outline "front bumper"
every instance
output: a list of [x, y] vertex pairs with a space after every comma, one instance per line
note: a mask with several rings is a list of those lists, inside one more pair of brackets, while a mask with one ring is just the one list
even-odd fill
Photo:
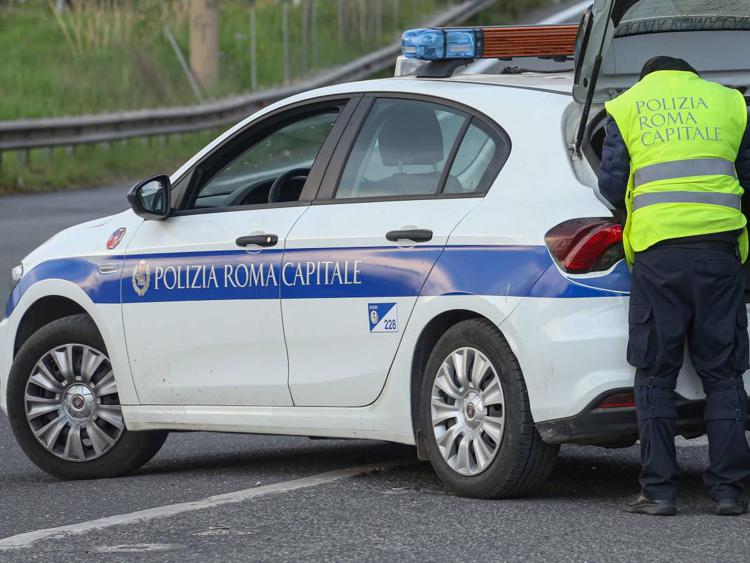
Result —
[[8, 379], [12, 362], [12, 344], [8, 343], [10, 334], [9, 327], [9, 321], [7, 317], [0, 321], [0, 409], [7, 414], [7, 387]]
[[[638, 439], [638, 429], [635, 408], [631, 407], [619, 408], [596, 408], [610, 392], [597, 398], [579, 414], [565, 418], [536, 423], [536, 427], [543, 441], [550, 444], [562, 444], [566, 443], [612, 447], [625, 447], [633, 444]], [[679, 417], [677, 423], [678, 434], [688, 438], [692, 438], [705, 434], [705, 423], [703, 417], [705, 400], [688, 400], [676, 393], [675, 400]], [[615, 392], [632, 392], [632, 389], [622, 389]], [[750, 413], [750, 402], [748, 402], [748, 413]]]

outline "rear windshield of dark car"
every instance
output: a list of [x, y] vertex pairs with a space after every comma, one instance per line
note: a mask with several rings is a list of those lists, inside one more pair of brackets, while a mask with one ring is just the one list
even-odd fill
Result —
[[625, 12], [616, 30], [616, 36], [620, 37], [653, 33], [688, 31], [729, 30], [750, 30], [750, 0], [640, 0]]

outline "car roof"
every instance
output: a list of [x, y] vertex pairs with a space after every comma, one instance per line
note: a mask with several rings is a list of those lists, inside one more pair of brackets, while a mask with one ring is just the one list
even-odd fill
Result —
[[[504, 87], [539, 90], [543, 91], [547, 90], [552, 93], [572, 95], [573, 74], [569, 72], [559, 73], [526, 72], [518, 74], [457, 74], [449, 78], [439, 79], [448, 82], [459, 82]], [[412, 78], [412, 80], [425, 80]]]
[[433, 91], [443, 93], [442, 85], [467, 84], [514, 89], [527, 89], [572, 96], [573, 74], [568, 72], [562, 73], [548, 73], [528, 72], [519, 74], [456, 74], [450, 77], [442, 78], [419, 78], [411, 76], [371, 80], [336, 85], [304, 93], [299, 96], [302, 100], [312, 94], [319, 95], [341, 93], [391, 91], [396, 92], [429, 94]]

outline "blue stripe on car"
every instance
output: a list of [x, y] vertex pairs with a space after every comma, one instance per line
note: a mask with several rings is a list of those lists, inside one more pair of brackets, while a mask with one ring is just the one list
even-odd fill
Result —
[[[272, 299], [386, 298], [391, 297], [473, 295], [551, 298], [576, 298], [622, 296], [630, 290], [630, 275], [623, 262], [605, 275], [593, 277], [568, 277], [561, 274], [544, 246], [426, 246], [402, 248], [378, 247], [266, 250], [255, 253], [243, 250], [84, 257], [51, 260], [40, 264], [27, 273], [11, 296], [5, 311], [6, 317], [12, 312], [24, 292], [33, 284], [46, 279], [66, 280], [81, 287], [94, 302], [104, 304], [185, 301]], [[104, 263], [119, 265], [123, 273], [101, 274], [97, 268]]]

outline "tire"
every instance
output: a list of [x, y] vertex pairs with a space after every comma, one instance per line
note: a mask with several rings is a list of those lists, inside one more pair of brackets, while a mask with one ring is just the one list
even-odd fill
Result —
[[8, 412], [12, 429], [17, 440], [29, 459], [45, 472], [62, 479], [71, 480], [106, 478], [124, 475], [134, 471], [146, 463], [159, 451], [169, 433], [160, 431], [129, 432], [122, 421], [116, 385], [103, 340], [92, 320], [86, 315], [75, 315], [56, 320], [41, 328], [24, 343], [13, 362], [8, 383]]
[[[488, 499], [520, 497], [528, 494], [543, 485], [552, 471], [560, 446], [544, 444], [535, 428], [526, 387], [521, 369], [507, 342], [495, 325], [486, 319], [471, 319], [459, 323], [447, 330], [434, 347], [426, 366], [421, 387], [419, 406], [419, 426], [427, 455], [436, 473], [444, 485], [459, 496]], [[465, 366], [466, 377], [460, 380], [461, 365]], [[472, 370], [476, 367], [476, 381], [472, 381]]]

